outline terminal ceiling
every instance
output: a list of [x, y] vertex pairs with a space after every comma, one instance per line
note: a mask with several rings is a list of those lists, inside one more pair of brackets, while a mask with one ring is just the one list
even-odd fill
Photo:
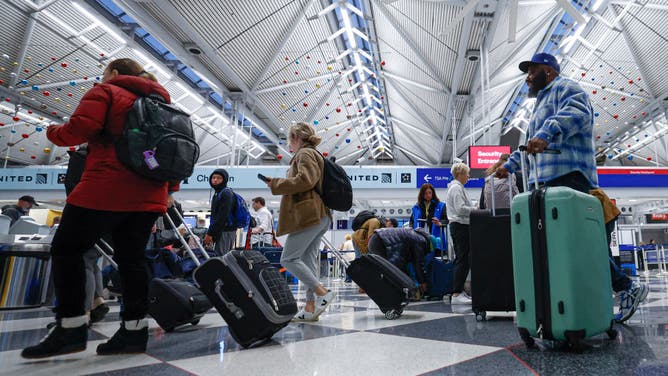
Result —
[[336, 157], [341, 164], [448, 165], [455, 158], [466, 159], [467, 146], [517, 142], [527, 124], [533, 102], [526, 100], [526, 87], [517, 63], [543, 50], [559, 56], [563, 75], [578, 81], [589, 94], [596, 112], [595, 136], [600, 162], [610, 165], [667, 165], [668, 40], [668, 0], [629, 1], [417, 0], [236, 0], [0, 0], [5, 33], [0, 48], [1, 111], [0, 150], [7, 166], [67, 163], [67, 148], [56, 147], [44, 137], [47, 125], [65, 121], [111, 59], [131, 56], [157, 75], [178, 105], [192, 114], [201, 148], [200, 165], [254, 165], [287, 163], [290, 151], [285, 141], [288, 127], [299, 120], [314, 124], [323, 140], [320, 150]]

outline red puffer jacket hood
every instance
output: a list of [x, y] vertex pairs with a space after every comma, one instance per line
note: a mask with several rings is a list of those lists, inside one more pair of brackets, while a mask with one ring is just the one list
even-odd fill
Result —
[[62, 125], [52, 125], [47, 130], [47, 138], [58, 146], [73, 146], [88, 142], [89, 151], [84, 172], [81, 179], [67, 199], [68, 204], [98, 210], [128, 212], [134, 211], [165, 213], [168, 191], [178, 191], [178, 185], [170, 186], [166, 183], [150, 180], [140, 176], [118, 161], [112, 139], [122, 134], [126, 118], [137, 96], [161, 95], [166, 102], [170, 102], [169, 93], [159, 83], [140, 77], [122, 75], [103, 83], [95, 86], [86, 93], [68, 122]]

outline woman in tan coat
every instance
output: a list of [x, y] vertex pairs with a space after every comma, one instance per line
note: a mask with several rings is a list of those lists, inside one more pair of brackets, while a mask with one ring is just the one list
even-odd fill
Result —
[[318, 262], [320, 254], [319, 249], [322, 237], [331, 226], [331, 214], [317, 192], [321, 190], [324, 165], [323, 157], [315, 148], [322, 139], [317, 136], [314, 128], [307, 123], [298, 123], [289, 130], [289, 145], [295, 151], [286, 178], [270, 178], [267, 184], [274, 195], [282, 195], [277, 234], [278, 236], [288, 234], [281, 258], [281, 264], [307, 286], [305, 307], [296, 315], [293, 321], [317, 321], [319, 316], [335, 298], [336, 293], [328, 290], [319, 282], [317, 275]]

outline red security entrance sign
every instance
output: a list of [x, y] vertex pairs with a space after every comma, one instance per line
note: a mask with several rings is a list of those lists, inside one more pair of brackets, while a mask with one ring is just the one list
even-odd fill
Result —
[[472, 169], [486, 169], [490, 167], [499, 160], [499, 157], [503, 154], [510, 154], [510, 146], [500, 146], [469, 146], [469, 167]]

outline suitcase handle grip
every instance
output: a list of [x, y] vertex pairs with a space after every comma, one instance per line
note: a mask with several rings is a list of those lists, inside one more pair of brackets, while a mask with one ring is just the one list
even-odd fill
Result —
[[244, 317], [244, 312], [236, 305], [228, 300], [225, 295], [222, 291], [223, 281], [220, 279], [216, 279], [214, 290], [216, 294], [225, 305], [230, 312], [239, 320]]

